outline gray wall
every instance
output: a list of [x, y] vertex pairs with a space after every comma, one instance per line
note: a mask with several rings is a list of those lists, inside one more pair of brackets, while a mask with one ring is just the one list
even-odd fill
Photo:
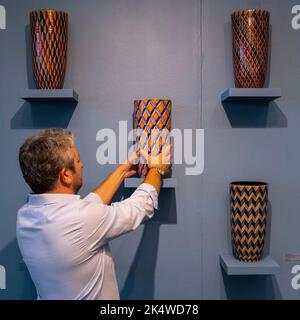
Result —
[[[0, 31], [0, 99], [1, 178], [0, 264], [7, 268], [7, 290], [0, 290], [0, 299], [31, 299], [35, 297], [34, 289], [18, 251], [15, 236], [16, 211], [25, 201], [29, 191], [20, 174], [17, 159], [18, 149], [24, 139], [43, 128], [54, 126], [66, 127], [75, 133], [83, 162], [85, 183], [80, 194], [85, 195], [113, 170], [113, 165], [100, 166], [96, 160], [96, 151], [99, 144], [96, 140], [96, 132], [102, 128], [118, 129], [118, 120], [127, 120], [130, 124], [134, 98], [142, 97], [164, 97], [173, 101], [173, 128], [205, 128], [205, 168], [202, 176], [185, 176], [185, 165], [174, 165], [173, 172], [179, 183], [175, 191], [163, 191], [160, 197], [160, 208], [156, 220], [112, 242], [111, 247], [115, 258], [118, 280], [122, 299], [213, 299], [242, 298], [273, 299], [300, 298], [300, 292], [291, 288], [291, 263], [285, 262], [285, 253], [300, 252], [299, 226], [300, 222], [297, 203], [299, 172], [297, 164], [300, 156], [298, 148], [298, 120], [300, 116], [297, 97], [300, 77], [299, 42], [300, 33], [291, 29], [291, 8], [295, 1], [152, 0], [24, 1], [1, 0], [7, 11], [7, 31]], [[267, 7], [271, 12], [272, 33], [269, 86], [283, 88], [283, 98], [266, 109], [225, 110], [220, 102], [220, 95], [225, 88], [233, 86], [231, 55], [230, 13], [238, 8], [253, 7]], [[266, 251], [281, 265], [281, 273], [275, 277], [228, 277], [222, 272], [218, 261], [220, 253], [230, 251], [228, 182], [241, 179], [261, 180], [270, 182], [269, 228]], [[63, 107], [32, 106], [20, 100], [21, 89], [33, 87], [28, 31], [29, 11], [42, 6], [65, 10], [70, 14], [68, 65], [65, 87], [78, 90], [80, 101], [77, 108]], [[116, 196], [115, 202], [130, 194], [122, 187]]]

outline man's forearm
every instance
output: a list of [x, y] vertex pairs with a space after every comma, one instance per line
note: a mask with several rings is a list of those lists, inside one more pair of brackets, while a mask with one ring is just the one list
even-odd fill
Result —
[[[127, 173], [123, 166], [127, 164], [122, 164], [112, 172], [112, 174], [105, 179], [94, 191], [100, 198], [104, 204], [109, 204], [118, 189], [126, 176]], [[160, 191], [161, 180], [161, 176], [157, 169], [151, 168], [148, 173], [143, 183], [147, 183], [155, 187], [158, 195]]]
[[156, 190], [158, 195], [159, 195], [161, 183], [161, 175], [156, 168], [151, 168], [148, 173], [144, 181], [144, 183], [146, 183], [150, 184], [155, 187]]
[[125, 175], [126, 174], [122, 168], [122, 166], [120, 166], [114, 170], [111, 175], [106, 178], [94, 191], [100, 198], [103, 202], [105, 204], [109, 204], [111, 201], [114, 195], [120, 186], [124, 179]]

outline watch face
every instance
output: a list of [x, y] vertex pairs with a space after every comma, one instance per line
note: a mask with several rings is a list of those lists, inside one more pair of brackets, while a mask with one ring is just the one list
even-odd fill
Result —
[[163, 175], [164, 175], [164, 171], [163, 171], [159, 168], [157, 169], [160, 174]]

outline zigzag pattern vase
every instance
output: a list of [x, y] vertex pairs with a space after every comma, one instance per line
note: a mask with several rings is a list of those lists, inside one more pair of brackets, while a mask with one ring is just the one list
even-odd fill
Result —
[[266, 229], [268, 193], [268, 184], [261, 182], [234, 182], [230, 184], [231, 210], [231, 224], [232, 234], [233, 250], [235, 257], [239, 260], [246, 262], [254, 262], [260, 260], [264, 245]]
[[[134, 128], [141, 130], [137, 130], [136, 143], [138, 143], [141, 148], [145, 148], [148, 152], [148, 154], [157, 155], [162, 151], [163, 146], [166, 141], [167, 137], [162, 135], [161, 134], [162, 140], [158, 140], [160, 136], [159, 135], [150, 140], [151, 132], [155, 129], [161, 130], [166, 129], [170, 132], [171, 126], [171, 106], [172, 104], [170, 100], [162, 99], [146, 99], [142, 100], [134, 100]], [[138, 174], [143, 177], [147, 176], [148, 170], [148, 165], [140, 163], [138, 166]]]
[[30, 20], [32, 43], [32, 53], [33, 71], [37, 88], [40, 89], [62, 89], [66, 72], [67, 54], [68, 30], [68, 14], [64, 12], [53, 10], [37, 10], [30, 12]]
[[236, 87], [241, 88], [261, 88], [264, 86], [266, 74], [268, 59], [269, 24], [270, 14], [267, 10], [257, 9], [249, 9], [233, 12], [231, 16], [232, 26], [232, 46], [235, 82]]

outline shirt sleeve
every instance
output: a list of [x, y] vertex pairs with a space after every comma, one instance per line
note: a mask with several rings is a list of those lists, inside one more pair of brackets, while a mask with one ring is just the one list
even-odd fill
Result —
[[158, 195], [156, 189], [150, 184], [142, 183], [130, 197], [122, 201], [113, 203], [110, 205], [105, 205], [97, 195], [92, 193], [83, 199], [83, 207], [80, 213], [83, 227], [83, 233], [87, 243], [88, 249], [92, 251], [96, 250], [104, 245], [111, 240], [121, 235], [136, 229], [145, 219], [150, 219], [154, 214], [154, 210], [158, 208]]
[[83, 199], [84, 201], [88, 201], [89, 202], [103, 204], [103, 201], [102, 200], [96, 193], [92, 192], [90, 193], [84, 198]]

